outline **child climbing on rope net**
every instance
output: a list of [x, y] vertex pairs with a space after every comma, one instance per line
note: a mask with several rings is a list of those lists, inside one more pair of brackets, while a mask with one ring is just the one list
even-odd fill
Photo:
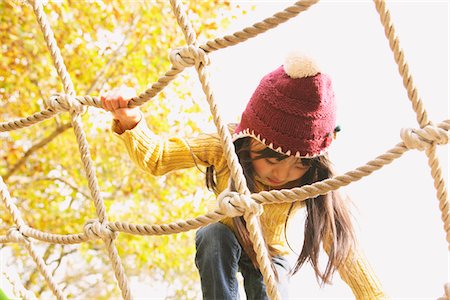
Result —
[[[335, 98], [330, 77], [321, 71], [312, 59], [297, 53], [291, 53], [283, 65], [263, 77], [250, 99], [238, 125], [230, 126], [236, 153], [242, 166], [249, 190], [253, 193], [277, 189], [290, 189], [333, 177], [332, 167], [327, 151], [337, 132]], [[336, 269], [352, 290], [357, 299], [384, 299], [385, 297], [377, 278], [357, 248], [347, 202], [334, 191], [324, 195], [303, 201], [269, 204], [264, 205], [259, 221], [276, 276], [278, 289], [283, 299], [288, 299], [288, 287], [289, 277], [297, 272], [307, 262], [311, 263], [320, 284], [330, 283]], [[112, 113], [114, 119], [113, 130], [123, 141], [133, 161], [143, 169], [155, 175], [162, 175], [171, 171], [202, 165], [206, 167], [206, 185], [218, 195], [228, 188], [235, 190], [218, 135], [204, 134], [190, 138], [174, 137], [166, 140], [150, 132], [139, 108], [128, 108], [129, 99], [135, 96], [133, 89], [123, 87], [110, 91], [101, 97], [103, 107]], [[239, 299], [237, 272], [242, 272], [247, 299], [267, 299], [266, 289], [243, 217], [227, 217], [219, 222], [200, 228], [196, 233], [196, 252], [195, 263], [199, 271], [204, 299]], [[294, 266], [290, 266], [286, 257], [289, 251], [286, 235], [287, 224], [295, 213], [306, 208], [306, 215], [303, 247]], [[328, 263], [323, 271], [319, 266], [319, 257], [321, 246], [328, 253]]]

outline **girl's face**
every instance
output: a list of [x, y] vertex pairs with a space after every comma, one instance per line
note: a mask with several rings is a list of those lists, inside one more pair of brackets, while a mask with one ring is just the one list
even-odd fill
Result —
[[291, 156], [281, 160], [275, 157], [269, 157], [259, 158], [258, 152], [265, 149], [265, 145], [255, 140], [252, 140], [250, 146], [250, 156], [254, 170], [256, 174], [256, 179], [261, 182], [272, 187], [284, 188], [290, 187], [290, 183], [298, 180], [309, 170], [309, 166], [306, 166], [301, 163], [301, 159]]

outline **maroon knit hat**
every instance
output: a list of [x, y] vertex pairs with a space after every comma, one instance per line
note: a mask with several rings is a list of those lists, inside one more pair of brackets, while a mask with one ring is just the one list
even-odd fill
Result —
[[264, 76], [251, 98], [233, 135], [233, 140], [248, 136], [253, 137], [277, 152], [298, 157], [313, 157], [323, 154], [331, 143], [335, 129], [336, 115], [335, 99], [330, 77], [320, 72], [314, 62], [309, 58], [297, 53], [293, 53], [287, 57], [283, 66]]

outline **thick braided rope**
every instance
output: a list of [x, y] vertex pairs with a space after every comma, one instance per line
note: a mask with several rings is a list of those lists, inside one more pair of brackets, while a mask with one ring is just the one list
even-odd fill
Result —
[[375, 6], [378, 13], [392, 52], [393, 52], [395, 61], [398, 67], [398, 71], [402, 77], [404, 86], [407, 91], [409, 99], [412, 102], [413, 108], [417, 116], [417, 120], [421, 127], [426, 126], [429, 122], [427, 115], [422, 102], [414, 85], [413, 79], [409, 71], [409, 67], [405, 59], [404, 53], [400, 46], [399, 40], [395, 33], [395, 28], [391, 22], [389, 10], [386, 8], [385, 1], [379, 0], [374, 0]]
[[[373, 172], [390, 163], [408, 150], [404, 143], [400, 143], [396, 147], [363, 166], [358, 168], [343, 175], [307, 186], [290, 190], [286, 190], [263, 192], [251, 195], [252, 199], [260, 203], [271, 203], [291, 201], [299, 201], [335, 190], [352, 182], [369, 175]], [[143, 235], [154, 235], [171, 234], [186, 231], [216, 222], [225, 216], [219, 211], [202, 216], [196, 219], [189, 220], [185, 222], [172, 223], [165, 225], [140, 225], [130, 224], [122, 222], [108, 223], [109, 227], [114, 230], [129, 233]], [[22, 232], [27, 236], [49, 242], [63, 244], [80, 243], [90, 239], [82, 234], [65, 236], [45, 233], [24, 226]], [[448, 131], [450, 128], [450, 120], [447, 120], [438, 126]], [[10, 240], [0, 236], [0, 243], [10, 242]], [[2, 186], [1, 190], [3, 194], [7, 193], [6, 186]], [[9, 212], [13, 215], [21, 215], [12, 203], [17, 213]], [[5, 206], [10, 207], [10, 203], [8, 201]]]
[[48, 269], [44, 261], [35, 250], [31, 242], [23, 238], [24, 240], [24, 244], [29, 253], [35, 262], [40, 272], [44, 277], [48, 285], [53, 293], [56, 297], [57, 299], [61, 300], [66, 298], [62, 291], [59, 287], [55, 280]]
[[431, 173], [434, 180], [434, 186], [437, 193], [437, 197], [439, 201], [439, 208], [441, 212], [441, 218], [444, 224], [444, 229], [446, 233], [446, 239], [448, 244], [448, 248], [450, 251], [450, 205], [448, 200], [448, 196], [446, 186], [442, 176], [442, 172], [440, 167], [438, 158], [436, 154], [436, 145], [434, 145], [425, 151], [428, 158], [428, 164], [431, 169]]
[[[404, 60], [404, 56], [403, 52], [400, 48], [398, 39], [395, 35], [395, 31], [390, 21], [390, 14], [385, 5], [385, 1], [374, 0], [377, 11], [379, 13], [381, 22], [385, 30], [386, 37], [387, 37], [400, 73], [403, 79], [403, 84], [407, 90], [408, 96], [412, 104], [421, 128], [422, 128], [429, 124], [428, 118], [424, 107], [422, 101], [418, 95], [417, 89], [414, 86], [412, 78], [409, 74], [409, 70], [408, 66]], [[441, 218], [444, 223], [444, 228], [448, 245], [448, 249], [450, 250], [450, 212], [448, 196], [445, 183], [442, 177], [442, 173], [439, 161], [436, 152], [436, 147], [432, 146], [425, 151], [428, 158], [428, 163], [431, 169], [431, 173], [434, 181], [434, 185], [437, 191], [437, 195], [439, 202], [439, 207], [441, 211]]]
[[[274, 14], [273, 16], [266, 19], [242, 30], [221, 38], [217, 38], [199, 47], [207, 53], [228, 47], [245, 41], [276, 27], [310, 8], [313, 5], [320, 0], [314, 0], [312, 1], [299, 1], [280, 12]], [[28, 117], [5, 123], [0, 123], [0, 132], [5, 131], [9, 131], [29, 126], [45, 120], [54, 116], [59, 112], [68, 110], [62, 99], [57, 98], [55, 101], [55, 107], [32, 115]], [[185, 69], [172, 66], [172, 68], [161, 77], [145, 91], [132, 99], [129, 103], [130, 107], [139, 106], [150, 100], [171, 82], [180, 73]], [[100, 100], [96, 97], [84, 96], [86, 97], [74, 97], [82, 104], [102, 108]], [[53, 110], [58, 109], [58, 111]]]
[[[441, 211], [441, 218], [444, 224], [444, 229], [446, 233], [446, 238], [450, 248], [450, 205], [449, 205], [447, 192], [444, 181], [443, 181], [441, 169], [439, 165], [439, 161], [436, 154], [436, 145], [448, 143], [448, 135], [443, 126], [436, 126], [429, 125], [419, 130], [402, 131], [402, 136], [407, 147], [411, 149], [415, 148], [419, 150], [425, 151], [428, 158], [428, 163], [431, 170], [431, 174], [434, 179], [434, 185], [437, 192], [437, 197], [439, 201], [439, 207]], [[447, 119], [447, 131], [449, 126], [448, 125], [449, 121]]]
[[[195, 65], [202, 87], [207, 99], [214, 122], [218, 130], [222, 147], [224, 151], [228, 166], [231, 171], [231, 176], [236, 183], [238, 193], [245, 195], [250, 195], [242, 169], [235, 152], [231, 137], [227, 127], [222, 120], [209, 83], [209, 74], [206, 69], [207, 60], [206, 55], [203, 50], [199, 49], [195, 52], [194, 48], [188, 48], [192, 54], [198, 54], [195, 60]], [[281, 299], [277, 289], [275, 277], [265, 243], [258, 220], [259, 216], [252, 213], [246, 213], [244, 217], [246, 221], [246, 225], [250, 235], [261, 273], [262, 273], [267, 292], [270, 299]], [[181, 1], [177, 0], [170, 0], [174, 12], [177, 18], [177, 22], [183, 31], [187, 42], [189, 46], [195, 46], [196, 36], [191, 24], [188, 19]], [[174, 57], [171, 59], [175, 63]]]
[[20, 296], [21, 299], [30, 300], [35, 300], [37, 299], [33, 292], [31, 291], [27, 291], [20, 281], [21, 280], [19, 280], [12, 276], [12, 274], [11, 270], [5, 270], [7, 271], [2, 270], [2, 274], [8, 281], [12, 287], [13, 289], [13, 293], [16, 295]]
[[[214, 122], [217, 126], [222, 145], [231, 175], [236, 184], [236, 189], [239, 194], [248, 196], [251, 192], [247, 188], [241, 165], [239, 164], [228, 128], [224, 125], [218, 112], [217, 106], [214, 100], [213, 95], [208, 84], [205, 81], [207, 76], [206, 72], [201, 65], [198, 70], [202, 83], [202, 87], [207, 96], [208, 103], [210, 104], [210, 109], [213, 115]], [[276, 285], [273, 271], [271, 267], [271, 264], [262, 234], [261, 230], [258, 223], [258, 217], [254, 214], [244, 214], [244, 218], [253, 244], [260, 270], [263, 275], [267, 290], [270, 299], [280, 299]]]
[[[150, 227], [145, 225], [144, 226], [140, 225], [136, 225], [124, 223], [120, 223], [121, 226], [117, 226], [119, 222], [113, 223], [108, 222], [107, 226], [110, 227], [106, 230], [117, 230], [126, 232], [130, 232], [138, 234], [163, 234], [179, 232], [184, 229], [182, 227], [180, 231], [176, 231], [178, 223], [172, 223], [164, 229], [164, 226], [156, 226], [154, 225]], [[7, 124], [0, 124], [0, 131], [4, 131], [13, 130], [10, 128], [14, 127], [21, 128], [27, 126], [22, 124], [33, 121], [33, 124], [37, 122], [35, 119], [37, 119], [36, 114], [31, 117], [21, 120], [25, 120], [22, 122], [15, 121], [11, 126], [11, 122]], [[157, 94], [157, 89], [161, 89], [171, 81], [163, 77], [163, 79], [158, 80], [158, 82], [153, 85], [151, 89], [147, 90], [143, 95], [154, 93], [150, 98]], [[89, 239], [93, 237], [88, 237], [88, 234], [83, 235], [82, 233], [78, 235], [74, 235], [64, 236], [65, 237], [70, 237], [70, 242], [72, 243], [81, 242]], [[22, 225], [21, 231], [24, 232], [26, 231], [28, 235], [29, 234], [34, 233], [34, 234], [39, 233], [41, 238], [48, 238], [48, 236], [52, 239], [58, 235], [54, 235], [42, 236], [43, 233], [32, 229], [26, 226]], [[98, 107], [102, 107], [99, 103], [98, 99], [87, 96], [78, 101], [82, 102], [86, 101], [82, 101], [87, 99], [86, 104]], [[370, 170], [363, 170], [366, 166], [357, 169], [358, 173], [362, 173], [362, 175], [360, 178], [368, 175], [376, 169], [380, 169], [382, 165], [374, 169]], [[396, 147], [397, 149], [394, 148], [394, 154], [398, 149], [400, 154], [397, 157], [408, 149], [403, 145], [401, 145]], [[174, 66], [170, 71], [165, 74], [180, 73], [184, 67], [178, 69]], [[53, 114], [50, 116], [46, 118], [48, 118], [54, 115], [56, 113], [50, 109], [48, 111], [40, 113], [46, 116]], [[189, 226], [194, 227], [199, 224], [192, 225], [198, 221], [195, 219], [187, 222]], [[220, 211], [216, 211], [214, 217], [217, 217], [219, 219], [223, 217]], [[283, 193], [283, 197], [278, 196], [275, 201], [286, 201]], [[343, 179], [342, 185], [346, 185], [350, 183], [349, 179]], [[0, 237], [0, 242], [10, 241], [9, 238]], [[59, 242], [63, 241], [62, 236], [58, 236], [55, 240], [59, 241]], [[255, 200], [262, 200], [259, 198], [254, 196], [259, 194], [253, 194], [252, 197]], [[1, 189], [3, 195], [5, 190], [7, 193], [6, 186], [4, 189], [2, 185]], [[299, 200], [298, 196], [294, 192], [294, 197], [297, 197], [297, 199], [292, 199], [292, 201]], [[334, 184], [331, 188], [336, 189], [340, 187]], [[349, 172], [345, 175], [351, 175], [353, 176], [352, 172]], [[300, 188], [296, 190], [307, 190], [306, 186], [305, 189]], [[271, 198], [272, 193], [269, 192], [269, 198]], [[422, 108], [421, 101], [418, 102], [421, 104], [418, 106]], [[437, 160], [431, 159], [431, 163]], [[207, 219], [210, 221], [214, 222], [213, 219]], [[440, 205], [447, 207], [448, 211], [448, 205]], [[211, 107], [215, 106], [214, 104], [210, 104]], [[14, 217], [14, 213], [12, 213], [14, 219], [18, 219]], [[375, 159], [374, 163], [378, 164]], [[416, 93], [412, 93], [412, 95], [416, 95]], [[389, 156], [389, 152], [385, 155]], [[10, 202], [8, 207], [11, 207]], [[355, 176], [356, 180], [359, 179]], [[412, 82], [410, 79], [408, 82]], [[267, 200], [266, 198], [262, 198], [265, 200]], [[204, 218], [203, 216], [198, 218]], [[66, 239], [65, 242], [69, 242]], [[67, 108], [63, 110], [68, 110]], [[446, 130], [448, 131], [448, 126]], [[438, 187], [435, 188], [439, 190]], [[272, 201], [274, 201], [273, 199], [272, 197]], [[448, 227], [446, 224], [446, 228]], [[432, 172], [433, 174], [433, 167]], [[64, 99], [66, 101], [68, 100]], [[320, 185], [320, 183], [317, 184]], [[445, 193], [445, 188], [444, 191]], [[260, 201], [263, 202], [265, 201]], [[16, 209], [18, 212], [17, 208]], [[70, 105], [70, 101], [69, 102]], [[448, 125], [448, 121], [447, 122]]]
[[[428, 127], [421, 129], [408, 129], [402, 130], [402, 137], [405, 141], [398, 144], [392, 149], [363, 165], [342, 175], [299, 188], [295, 188], [288, 190], [278, 190], [264, 191], [250, 195], [255, 202], [264, 204], [300, 201], [322, 195], [359, 180], [370, 175], [374, 172], [391, 163], [400, 157], [409, 150], [416, 148], [424, 148], [423, 143], [427, 143], [430, 148], [437, 139], [443, 145], [450, 129], [450, 120], [447, 120], [437, 125], [440, 130], [440, 135], [435, 137], [434, 141], [431, 137], [428, 141], [422, 140], [425, 133], [429, 131]], [[234, 216], [243, 215], [244, 207], [232, 213], [226, 212], [228, 210], [222, 206], [217, 210], [196, 218], [167, 224], [158, 225], [134, 224], [123, 222], [108, 222], [106, 225], [114, 231], [119, 231], [132, 234], [143, 235], [163, 235], [189, 231], [218, 221], [227, 216]], [[79, 234], [64, 235], [50, 234], [31, 228], [26, 225], [21, 225], [21, 232], [26, 236], [46, 242], [62, 244], [72, 244], [84, 242], [92, 239], [83, 233]], [[4, 202], [7, 207], [13, 206], [15, 212], [9, 212], [13, 215], [19, 215], [20, 213], [12, 202]], [[4, 184], [1, 192], [8, 193]], [[233, 203], [233, 207], [239, 207], [239, 203]]]
[[14, 224], [19, 228], [20, 228], [26, 225], [21, 216], [21, 214], [19, 210], [12, 200], [9, 192], [3, 180], [2, 176], [0, 176], [0, 197], [3, 203], [9, 212], [13, 219]]
[[[46, 111], [36, 114], [31, 117], [4, 124], [0, 124], [0, 131], [7, 131], [20, 128], [34, 124], [39, 121], [42, 121], [55, 115], [57, 111], [67, 110], [67, 103], [63, 101], [59, 102], [62, 99], [56, 98], [55, 101], [56, 105]], [[150, 99], [166, 86], [175, 76], [183, 70], [183, 68], [180, 69], [172, 68], [165, 76], [159, 79], [157, 83], [153, 84], [151, 88], [136, 98], [139, 100], [134, 102], [141, 103], [145, 102], [145, 98]], [[67, 243], [78, 242], [86, 239], [83, 235], [79, 235], [61, 236], [45, 234], [41, 232], [27, 228], [30, 234], [33, 233], [41, 233], [36, 236], [45, 239]], [[64, 75], [68, 73], [62, 71], [65, 67], [58, 55], [59, 51], [57, 47], [50, 47], [52, 55], [57, 62], [56, 65], [59, 73], [62, 78], [70, 78]], [[91, 106], [101, 107], [98, 100], [94, 98], [85, 97], [81, 100], [91, 100]], [[305, 5], [306, 8], [298, 10], [295, 14], [288, 17], [284, 17], [285, 20], [277, 23], [281, 23], [294, 16], [307, 8], [308, 5]], [[44, 34], [46, 37], [53, 36], [51, 29], [46, 31], [51, 33]], [[260, 30], [261, 33], [276, 26], [271, 26], [264, 30]], [[280, 13], [280, 14], [274, 16], [274, 18], [284, 15]], [[293, 9], [289, 8], [285, 11], [290, 11]], [[133, 107], [133, 102], [129, 105]], [[52, 51], [52, 49], [57, 49], [56, 51]], [[295, 5], [303, 5], [298, 3]], [[255, 24], [255, 28], [259, 27]], [[68, 80], [62, 79], [66, 82]], [[66, 84], [65, 86], [71, 86]], [[64, 110], [64, 105], [66, 106]]]
[[48, 269], [43, 259], [38, 255], [33, 246], [31, 241], [22, 234], [18, 228], [13, 227], [9, 229], [7, 236], [10, 241], [17, 243], [23, 244], [32, 258], [35, 262], [40, 272], [44, 277], [48, 285], [57, 299], [66, 299], [63, 293], [58, 286], [55, 280]]
[[184, 221], [174, 222], [168, 224], [158, 225], [135, 224], [123, 222], [118, 221], [113, 223], [109, 221], [108, 225], [112, 230], [128, 233], [139, 235], [163, 235], [174, 234], [184, 232], [203, 227], [209, 224], [215, 223], [227, 216], [222, 211], [213, 211], [215, 212], [210, 212], [202, 216]]
[[[301, 13], [320, 0], [307, 0], [305, 1], [299, 1], [283, 10], [266, 19], [242, 30], [226, 36], [209, 41], [205, 44], [199, 46], [199, 48], [204, 50], [204, 52], [208, 53], [231, 46], [238, 44], [276, 27]], [[152, 98], [184, 69], [173, 66], [170, 70], [145, 92], [132, 99], [131, 100], [129, 106], [132, 107], [141, 105]], [[192, 45], [195, 40], [195, 31], [187, 29], [193, 29], [189, 24], [182, 19], [182, 6], [175, 3], [175, 6], [172, 5], [178, 23], [182, 29], [188, 45]]]
[[47, 284], [51, 289], [55, 296], [59, 299], [66, 299], [62, 292], [57, 285], [56, 282], [49, 271], [47, 269], [43, 260], [37, 254], [32, 244], [20, 231], [21, 228], [26, 226], [21, 216], [20, 212], [16, 206], [13, 202], [1, 176], [0, 177], [0, 194], [2, 201], [12, 216], [13, 220], [17, 227], [11, 227], [6, 236], [0, 240], [18, 243], [23, 243], [37, 265], [39, 272], [43, 275], [45, 280]]
[[[97, 214], [101, 223], [107, 223], [106, 207], [101, 196], [99, 187], [89, 150], [89, 146], [83, 129], [80, 114], [83, 110], [84, 106], [74, 99], [75, 92], [74, 87], [66, 68], [58, 46], [57, 45], [55, 38], [40, 1], [31, 0], [30, 3], [33, 7], [37, 20], [43, 33], [48, 48], [51, 52], [54, 64], [64, 85], [64, 89], [69, 97], [67, 101], [70, 107], [72, 122], [82, 160], [86, 175], [88, 179], [88, 183], [95, 206]], [[113, 263], [113, 269], [124, 299], [131, 299], [131, 291], [125, 275], [124, 277], [124, 270], [122, 265], [112, 238], [104, 237], [104, 241], [106, 245], [110, 259]]]
[[[351, 183], [359, 180], [367, 176], [380, 169], [384, 166], [389, 164], [394, 160], [402, 156], [407, 151], [414, 148], [413, 147], [409, 139], [415, 138], [411, 133], [410, 136], [404, 138], [411, 148], [407, 147], [405, 142], [401, 142], [385, 153], [370, 161], [366, 164], [342, 175], [336, 176], [330, 179], [323, 180], [310, 185], [306, 185], [299, 188], [280, 190], [263, 191], [258, 193], [252, 194], [252, 198], [259, 203], [277, 203], [299, 201], [325, 194], [331, 191], [336, 190]], [[448, 132], [450, 129], [450, 120], [446, 120], [438, 125], [440, 136], [437, 138], [444, 144], [448, 144]], [[412, 129], [406, 130], [409, 132], [422, 133], [427, 128], [414, 130]], [[429, 148], [436, 141], [431, 139], [429, 142]]]
[[[64, 89], [67, 95], [60, 95], [63, 97], [67, 97], [64, 104], [68, 104], [70, 110], [75, 107], [83, 107], [83, 105], [72, 96], [75, 95], [74, 87], [66, 68], [54, 35], [40, 1], [30, 0], [34, 10], [36, 17], [44, 36], [47, 46], [51, 53], [54, 64], [61, 79], [63, 81]], [[71, 114], [72, 120], [77, 141], [87, 177], [88, 177], [89, 187], [96, 206], [97, 212], [101, 221], [106, 220], [105, 207], [101, 198], [95, 174], [95, 170], [92, 165], [92, 161], [90, 157], [89, 149], [79, 116], [80, 110], [75, 109]], [[52, 101], [49, 105], [53, 106]]]
[[210, 52], [221, 49], [238, 44], [276, 27], [310, 8], [313, 5], [320, 1], [318, 0], [307, 0], [305, 1], [298, 1], [284, 10], [277, 13], [272, 16], [252, 25], [252, 26], [244, 28], [243, 30], [236, 32], [231, 35], [227, 35], [221, 38], [217, 38], [198, 47], [202, 49], [206, 52]]
[[[384, 1], [374, 0], [376, 9], [379, 14], [381, 22], [384, 28], [386, 37], [388, 38], [390, 47], [393, 52], [395, 61], [398, 66], [398, 70], [403, 79], [403, 84], [407, 91], [408, 96], [413, 106], [414, 111], [416, 112], [417, 120], [421, 128], [423, 128], [430, 124], [424, 106], [416, 88], [414, 85], [412, 77], [409, 73], [409, 67], [405, 60], [403, 51], [400, 49], [399, 40], [396, 36], [394, 27], [391, 22], [389, 10], [387, 9]], [[442, 219], [443, 222], [449, 249], [450, 251], [450, 212], [445, 182], [442, 177], [442, 173], [439, 161], [436, 152], [436, 147], [431, 147], [427, 149], [426, 154], [428, 158], [428, 163], [431, 169], [431, 173], [434, 180], [434, 185], [437, 191], [437, 196], [439, 200]]]

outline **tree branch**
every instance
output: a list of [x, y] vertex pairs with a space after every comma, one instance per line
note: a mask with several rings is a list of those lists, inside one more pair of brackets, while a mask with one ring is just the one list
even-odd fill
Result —
[[[128, 39], [138, 23], [141, 17], [141, 15], [132, 18], [132, 20], [127, 29], [124, 37], [121, 43], [115, 50], [112, 54], [107, 63], [103, 65], [102, 69], [100, 71], [89, 88], [87, 89], [86, 94], [89, 95], [97, 86], [102, 78], [113, 63], [117, 58], [121, 56], [121, 51], [125, 44]], [[104, 84], [105, 83], [100, 84], [103, 86]]]
[[65, 184], [75, 191], [83, 196], [87, 199], [91, 199], [91, 198], [88, 193], [85, 192], [80, 189], [76, 184], [72, 183], [65, 179], [58, 177], [41, 177], [37, 178], [33, 181], [46, 181], [44, 180], [53, 181], [59, 181]]
[[29, 156], [35, 152], [49, 143], [60, 134], [64, 132], [66, 130], [72, 127], [72, 123], [68, 123], [64, 124], [59, 127], [48, 136], [32, 146], [31, 148], [27, 150], [20, 160], [16, 162], [14, 166], [10, 168], [7, 172], [3, 177], [3, 180], [6, 182], [11, 175], [13, 174], [25, 163]]

